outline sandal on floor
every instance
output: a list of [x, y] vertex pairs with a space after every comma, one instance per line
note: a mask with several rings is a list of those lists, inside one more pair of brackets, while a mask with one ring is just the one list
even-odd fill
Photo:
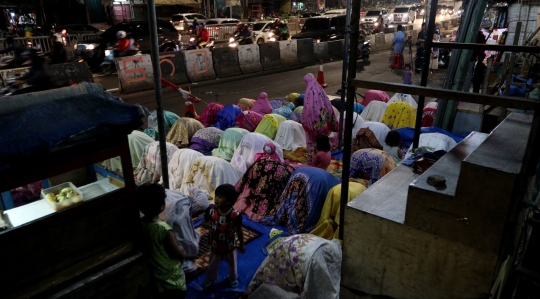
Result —
[[234, 288], [238, 286], [238, 284], [239, 284], [237, 279], [232, 280], [230, 277], [229, 280], [230, 286]]
[[205, 290], [211, 287], [214, 283], [214, 281], [210, 280], [205, 280], [202, 286], [203, 290]]

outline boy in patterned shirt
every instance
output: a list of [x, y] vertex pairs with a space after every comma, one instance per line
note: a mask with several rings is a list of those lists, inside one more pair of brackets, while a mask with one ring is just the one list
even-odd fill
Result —
[[207, 289], [212, 286], [218, 275], [219, 263], [224, 260], [228, 263], [228, 277], [231, 287], [238, 286], [236, 241], [235, 234], [238, 235], [239, 244], [238, 248], [241, 253], [245, 252], [244, 238], [241, 226], [242, 222], [242, 215], [232, 207], [238, 198], [238, 194], [233, 185], [227, 184], [223, 184], [216, 188], [215, 193], [215, 204], [210, 206], [205, 212], [203, 227], [209, 229], [209, 241], [211, 249], [209, 264], [206, 275], [206, 279], [203, 284], [203, 289]]

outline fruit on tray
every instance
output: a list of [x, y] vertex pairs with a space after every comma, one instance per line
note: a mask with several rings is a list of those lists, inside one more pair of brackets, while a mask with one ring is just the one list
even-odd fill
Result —
[[60, 203], [65, 200], [73, 198], [78, 196], [78, 195], [73, 188], [69, 187], [68, 187], [61, 189], [57, 194], [51, 193], [47, 193], [45, 196], [46, 199], [52, 202], [56, 203]]

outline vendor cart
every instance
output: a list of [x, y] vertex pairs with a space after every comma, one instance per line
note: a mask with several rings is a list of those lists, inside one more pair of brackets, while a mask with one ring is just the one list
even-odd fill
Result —
[[[0, 255], [3, 259], [0, 274], [0, 298], [135, 298], [141, 286], [146, 285], [148, 280], [147, 269], [139, 246], [139, 214], [134, 202], [135, 187], [128, 144], [127, 135], [142, 124], [137, 108], [111, 99], [99, 94], [86, 94], [62, 98], [61, 94], [73, 86], [57, 91], [54, 99], [32, 95], [17, 96], [0, 104], [0, 138], [3, 142], [0, 146], [0, 193], [26, 184], [54, 177], [53, 181], [64, 180], [66, 184], [71, 181], [70, 170], [93, 169], [93, 164], [120, 155], [124, 171], [122, 183], [109, 177], [98, 181], [90, 174], [84, 183], [75, 186], [82, 200], [58, 210], [44, 198], [22, 206], [0, 212], [7, 224], [7, 228], [0, 232]], [[24, 105], [29, 96], [38, 101], [28, 100], [33, 105]]]

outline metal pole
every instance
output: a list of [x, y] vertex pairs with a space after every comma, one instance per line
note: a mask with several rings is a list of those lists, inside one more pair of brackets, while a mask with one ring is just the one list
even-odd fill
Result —
[[168, 169], [166, 143], [165, 126], [161, 79], [161, 75], [158, 40], [157, 21], [155, 7], [155, 0], [148, 0], [147, 5], [151, 44], [151, 56], [154, 79], [155, 91], [157, 107], [157, 114], [159, 137], [160, 158], [161, 158], [162, 172], [163, 186], [169, 189]]
[[342, 65], [342, 71], [341, 94], [341, 103], [339, 121], [339, 126], [338, 147], [341, 148], [343, 144], [343, 118], [345, 102], [345, 93], [347, 86], [347, 68], [349, 60], [349, 54], [348, 56], [349, 46], [349, 38], [351, 30], [351, 0], [347, 0], [346, 21], [347, 28], [345, 33], [343, 61]]
[[[476, 43], [479, 27], [484, 14], [484, 10], [487, 4], [487, 0], [471, 0], [467, 7], [465, 22], [461, 23], [456, 43]], [[468, 69], [471, 61], [473, 50], [458, 50], [452, 52], [452, 57], [451, 61], [455, 61], [455, 63], [450, 62], [450, 67], [456, 70], [447, 74], [445, 83], [443, 88], [461, 91], [468, 73]], [[436, 113], [434, 125], [446, 130], [451, 131], [456, 117], [459, 103], [454, 101], [448, 101], [441, 99]]]
[[[424, 58], [424, 62], [422, 66], [421, 86], [427, 86], [429, 67], [431, 61], [432, 53], [431, 55], [433, 40], [433, 36], [435, 29], [435, 23], [437, 8], [438, 0], [432, 0], [430, 5], [426, 5], [426, 8], [430, 7], [429, 10], [429, 20], [427, 24], [427, 35], [424, 47], [425, 51]], [[419, 139], [422, 121], [423, 108], [425, 103], [425, 96], [420, 94], [418, 102], [418, 106], [416, 118], [413, 144], [413, 148], [418, 148], [419, 143]]]
[[[347, 113], [345, 124], [345, 136], [351, 136], [352, 134], [353, 115], [354, 107], [355, 87], [350, 85], [349, 82], [356, 77], [357, 65], [357, 53], [356, 49], [358, 42], [359, 32], [360, 12], [361, 0], [348, 0], [347, 5], [347, 14], [351, 17], [350, 22], [351, 30], [350, 34], [351, 39], [349, 48], [350, 60], [348, 66], [347, 95], [346, 109]], [[340, 206], [340, 221], [338, 233], [339, 235], [339, 239], [343, 240], [344, 235], [345, 215], [345, 209], [349, 196], [349, 176], [351, 157], [351, 148], [352, 138], [345, 138], [344, 143], [343, 160], [342, 177]]]

